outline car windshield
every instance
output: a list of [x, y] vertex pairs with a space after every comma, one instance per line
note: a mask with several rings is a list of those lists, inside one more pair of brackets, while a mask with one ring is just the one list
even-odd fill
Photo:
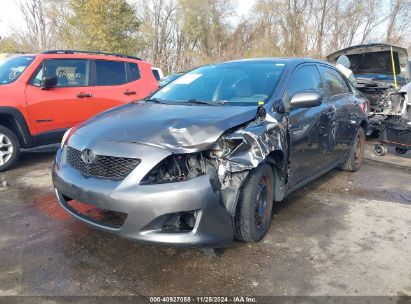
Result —
[[285, 67], [285, 63], [272, 61], [248, 61], [244, 62], [231, 62], [213, 65], [209, 65], [198, 68], [180, 77], [161, 89], [151, 96], [151, 100], [163, 102], [178, 102], [191, 104], [194, 103], [209, 103], [236, 105], [255, 105], [260, 102], [266, 100], [272, 93]]
[[23, 72], [30, 64], [34, 59], [34, 56], [16, 56], [18, 57], [13, 57], [7, 60], [3, 63], [0, 66], [0, 85], [3, 84], [8, 84], [13, 82], [18, 79]]

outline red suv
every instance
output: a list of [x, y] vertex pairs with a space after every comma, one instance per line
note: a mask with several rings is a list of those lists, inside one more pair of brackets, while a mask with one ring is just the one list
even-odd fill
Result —
[[60, 141], [65, 131], [76, 124], [83, 121], [100, 112], [134, 100], [142, 99], [158, 88], [158, 83], [152, 73], [150, 64], [136, 57], [104, 53], [57, 50], [35, 55], [19, 55], [8, 60], [0, 65], [0, 172], [9, 168], [17, 161], [21, 147], [28, 148], [53, 143]]

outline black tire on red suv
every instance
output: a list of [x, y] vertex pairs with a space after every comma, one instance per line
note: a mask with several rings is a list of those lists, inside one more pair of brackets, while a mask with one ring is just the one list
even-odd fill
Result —
[[15, 164], [19, 157], [20, 151], [20, 144], [18, 139], [12, 131], [6, 127], [0, 125], [0, 172], [7, 170]]

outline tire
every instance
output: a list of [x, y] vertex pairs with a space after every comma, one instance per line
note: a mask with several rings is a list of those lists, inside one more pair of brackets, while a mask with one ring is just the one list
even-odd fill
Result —
[[14, 165], [17, 161], [19, 157], [20, 151], [20, 144], [18, 139], [14, 133], [9, 129], [3, 126], [0, 126], [0, 172], [6, 171]]
[[399, 147], [395, 147], [395, 150], [397, 154], [405, 154], [408, 150], [404, 148]]
[[263, 238], [269, 229], [272, 216], [273, 201], [274, 177], [273, 171], [270, 165], [263, 163], [251, 171], [243, 185], [237, 206], [234, 221], [235, 230], [234, 233], [234, 237], [238, 240], [249, 242], [258, 242]]
[[348, 159], [344, 162], [341, 165], [342, 170], [353, 172], [357, 171], [360, 167], [363, 161], [364, 152], [365, 146], [365, 134], [364, 130], [361, 126], [357, 131], [353, 142], [349, 150]]
[[374, 154], [378, 156], [382, 156], [386, 155], [387, 151], [387, 147], [382, 145], [375, 145], [374, 150]]

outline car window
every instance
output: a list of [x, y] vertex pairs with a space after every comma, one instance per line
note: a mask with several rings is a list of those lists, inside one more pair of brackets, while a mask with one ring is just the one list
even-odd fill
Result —
[[74, 87], [89, 86], [89, 69], [88, 60], [80, 59], [50, 59], [44, 61], [33, 77], [31, 83], [36, 86], [42, 86], [42, 80], [43, 76], [50, 77], [57, 77], [58, 81], [56, 87]]
[[342, 77], [340, 76], [338, 72], [331, 68], [326, 67], [324, 66], [320, 66], [320, 70], [322, 74], [325, 86], [326, 94], [328, 96], [333, 96], [348, 93], [350, 92], [348, 87], [346, 83]]
[[96, 76], [96, 85], [101, 86], [120, 85], [126, 83], [126, 71], [124, 62], [117, 61], [99, 60], [95, 60]]
[[157, 99], [184, 102], [189, 102], [193, 100], [206, 101], [217, 101], [232, 105], [255, 105], [259, 102], [264, 101], [269, 97], [274, 90], [281, 75], [285, 67], [285, 63], [268, 61], [269, 62], [230, 62], [222, 64], [204, 66], [196, 69], [181, 76], [158, 91], [151, 97]]
[[130, 73], [130, 77], [131, 77], [130, 81], [135, 81], [141, 78], [140, 71], [138, 65], [135, 63], [129, 63]]
[[18, 79], [23, 72], [30, 64], [34, 59], [34, 56], [16, 56], [18, 57], [13, 57], [7, 60], [3, 63], [1, 64], [0, 69], [0, 85], [3, 84], [8, 84], [13, 82]]
[[161, 77], [160, 76], [159, 71], [155, 69], [152, 69], [152, 72], [156, 80], [159, 81]]
[[323, 93], [323, 83], [319, 73], [315, 65], [306, 65], [299, 68], [295, 71], [291, 77], [287, 88], [284, 95], [284, 101], [289, 102], [294, 94], [301, 91], [310, 90], [317, 90]]

